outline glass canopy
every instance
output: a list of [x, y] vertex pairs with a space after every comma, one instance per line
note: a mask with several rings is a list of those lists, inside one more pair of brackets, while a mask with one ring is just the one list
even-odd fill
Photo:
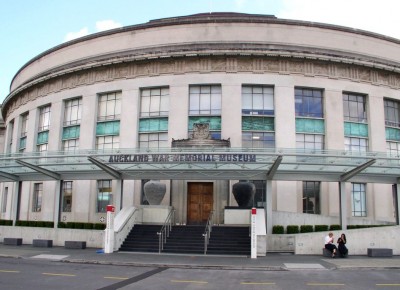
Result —
[[292, 181], [301, 180], [334, 182], [345, 181], [353, 182], [386, 183], [392, 184], [397, 183], [400, 176], [400, 156], [390, 156], [386, 153], [380, 152], [354, 153], [356, 152], [321, 150], [323, 151], [290, 149], [228, 148], [152, 148], [150, 149], [122, 149], [105, 151], [85, 150], [70, 152], [54, 152], [14, 154], [0, 155], [0, 181], [84, 180], [107, 179], [116, 179], [135, 180], [146, 179], [235, 180], [283, 180]]

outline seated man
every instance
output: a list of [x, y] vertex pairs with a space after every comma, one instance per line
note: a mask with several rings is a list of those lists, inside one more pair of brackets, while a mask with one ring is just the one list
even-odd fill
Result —
[[331, 231], [325, 238], [325, 248], [331, 252], [332, 254], [332, 258], [334, 258], [336, 254], [337, 250], [337, 248], [335, 244], [334, 243], [333, 233]]

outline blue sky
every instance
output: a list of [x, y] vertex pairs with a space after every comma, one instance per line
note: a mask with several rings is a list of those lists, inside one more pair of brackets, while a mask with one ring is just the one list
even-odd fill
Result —
[[66, 41], [74, 38], [107, 29], [144, 23], [154, 19], [208, 12], [236, 12], [262, 14], [271, 14], [280, 18], [304, 20], [341, 25], [375, 32], [400, 39], [400, 18], [398, 14], [400, 10], [400, 1], [394, 0], [278, 0], [0, 0], [1, 21], [0, 30], [0, 103], [4, 100], [9, 93], [9, 87], [13, 77], [22, 66], [31, 59], [42, 52]]

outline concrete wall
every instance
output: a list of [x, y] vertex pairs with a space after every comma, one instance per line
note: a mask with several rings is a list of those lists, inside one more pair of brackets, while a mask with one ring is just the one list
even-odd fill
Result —
[[[349, 255], [367, 255], [367, 248], [389, 248], [393, 249], [393, 255], [400, 255], [400, 245], [398, 238], [400, 235], [400, 226], [387, 226], [389, 227], [372, 228], [341, 231], [333, 231], [335, 242], [341, 233], [345, 233], [347, 238], [347, 243], [346, 245], [349, 250]], [[328, 232], [320, 232], [318, 233], [311, 233], [294, 235], [294, 250], [295, 254], [308, 254], [322, 255], [322, 249], [324, 246], [324, 239]]]
[[26, 227], [0, 226], [0, 242], [4, 242], [4, 238], [23, 238], [23, 244], [32, 244], [33, 239], [46, 239], [53, 240], [53, 246], [64, 246], [65, 241], [86, 241], [86, 246], [93, 248], [103, 248], [104, 231], [102, 230], [59, 229], [48, 228]]

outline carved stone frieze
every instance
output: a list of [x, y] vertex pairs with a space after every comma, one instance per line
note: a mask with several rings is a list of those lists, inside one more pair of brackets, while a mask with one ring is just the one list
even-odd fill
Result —
[[160, 75], [194, 73], [223, 72], [232, 73], [236, 72], [288, 74], [302, 74], [306, 76], [321, 76], [338, 79], [342, 78], [357, 82], [362, 82], [394, 88], [400, 88], [400, 74], [392, 71], [351, 64], [318, 60], [305, 58], [303, 59], [287, 57], [265, 56], [208, 56], [188, 56], [180, 58], [171, 58], [136, 61], [98, 66], [93, 67], [76, 72], [44, 78], [42, 82], [27, 87], [14, 95], [2, 105], [6, 119], [16, 109], [38, 98], [64, 90], [96, 83], [121, 79], [129, 79], [141, 77]]

